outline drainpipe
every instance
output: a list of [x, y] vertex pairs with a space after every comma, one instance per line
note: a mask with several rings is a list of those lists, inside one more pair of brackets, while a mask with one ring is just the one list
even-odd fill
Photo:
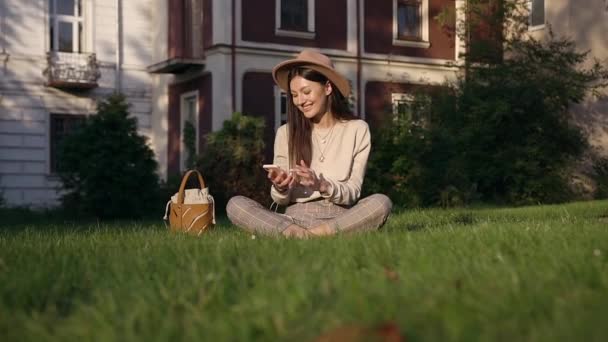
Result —
[[361, 10], [360, 5], [362, 1], [358, 0], [356, 2], [356, 18], [357, 50], [356, 60], [357, 62], [357, 74], [356, 78], [357, 86], [357, 115], [362, 116], [362, 110], [361, 106], [362, 100], [362, 95], [363, 97], [361, 86], [362, 65], [361, 56], [362, 49], [361, 32], [361, 22], [360, 18]]
[[232, 20], [231, 24], [232, 28], [231, 35], [231, 79], [232, 111], [233, 113], [236, 109], [236, 44], [236, 0], [232, 0], [232, 10], [231, 8], [232, 16]]
[[121, 65], [122, 61], [121, 57], [122, 51], [121, 52], [122, 20], [122, 11], [121, 7], [122, 3], [122, 0], [116, 0], [116, 15], [117, 19], [116, 26], [116, 41], [115, 72], [115, 90], [117, 93], [121, 92], [122, 84]]

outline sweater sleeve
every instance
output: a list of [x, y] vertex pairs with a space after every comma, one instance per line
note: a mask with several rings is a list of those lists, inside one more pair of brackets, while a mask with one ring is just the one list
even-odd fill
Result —
[[368, 159], [371, 147], [371, 139], [368, 124], [361, 120], [361, 125], [357, 128], [355, 140], [355, 145], [353, 151], [353, 162], [350, 177], [343, 181], [338, 181], [331, 179], [326, 179], [330, 184], [330, 188], [326, 194], [322, 194], [323, 197], [327, 198], [334, 203], [344, 205], [353, 205], [359, 200], [361, 193], [362, 186], [365, 175]]
[[[275, 137], [274, 148], [274, 153], [273, 164], [278, 166], [284, 170], [289, 170], [288, 153], [288, 149], [287, 128], [285, 124], [278, 129]], [[274, 202], [280, 205], [285, 205], [289, 204], [290, 200], [290, 195], [291, 189], [284, 192], [280, 192], [273, 186], [271, 186], [270, 194]]]

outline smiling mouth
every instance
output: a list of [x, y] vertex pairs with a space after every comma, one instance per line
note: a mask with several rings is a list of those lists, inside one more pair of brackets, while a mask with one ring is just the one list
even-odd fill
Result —
[[307, 106], [303, 106], [301, 107], [303, 112], [306, 112], [310, 110], [311, 108], [312, 110], [312, 105], [305, 105]]

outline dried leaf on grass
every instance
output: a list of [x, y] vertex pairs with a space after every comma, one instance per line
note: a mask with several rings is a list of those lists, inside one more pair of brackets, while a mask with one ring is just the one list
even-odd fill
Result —
[[356, 325], [347, 325], [336, 328], [323, 334], [313, 341], [318, 342], [333, 342], [337, 341], [342, 342], [377, 341], [382, 342], [404, 342], [406, 341], [405, 337], [401, 334], [399, 327], [393, 322], [387, 322], [374, 327], [368, 327]]

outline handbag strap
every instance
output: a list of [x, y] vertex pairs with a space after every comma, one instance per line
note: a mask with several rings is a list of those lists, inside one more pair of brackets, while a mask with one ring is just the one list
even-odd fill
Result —
[[185, 195], [185, 188], [187, 181], [191, 175], [195, 173], [197, 174], [201, 190], [205, 188], [205, 183], [202, 176], [198, 170], [190, 170], [183, 176], [182, 181], [179, 189], [178, 196], [178, 204], [182, 204], [184, 203]]

